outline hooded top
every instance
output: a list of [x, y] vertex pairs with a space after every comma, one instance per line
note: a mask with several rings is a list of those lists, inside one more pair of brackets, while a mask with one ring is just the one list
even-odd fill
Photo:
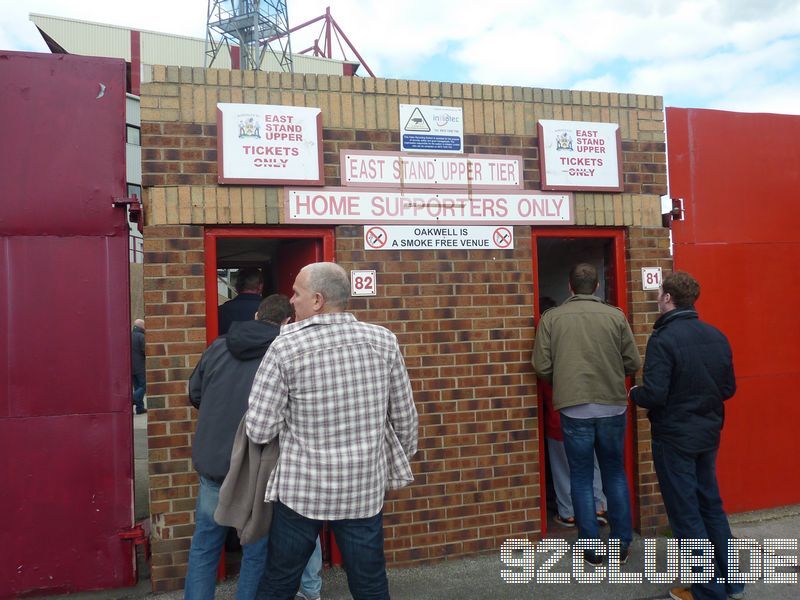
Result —
[[233, 323], [227, 335], [219, 337], [206, 349], [189, 380], [189, 395], [192, 405], [199, 409], [199, 413], [192, 453], [194, 467], [200, 475], [221, 483], [228, 472], [234, 437], [239, 423], [248, 407], [248, 397], [254, 377], [262, 358], [272, 342], [279, 334], [279, 327], [262, 321], [252, 320]]

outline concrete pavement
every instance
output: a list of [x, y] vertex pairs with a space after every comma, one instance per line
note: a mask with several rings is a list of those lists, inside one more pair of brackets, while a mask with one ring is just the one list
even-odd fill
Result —
[[[389, 576], [391, 595], [396, 600], [437, 600], [455, 598], [462, 600], [564, 599], [599, 600], [655, 600], [668, 598], [669, 585], [648, 583], [624, 584], [580, 584], [506, 583], [501, 576], [500, 549], [495, 553], [473, 558], [453, 560], [426, 566], [390, 569]], [[731, 524], [736, 537], [757, 540], [763, 544], [764, 538], [773, 538], [799, 540], [800, 536], [800, 504], [779, 509], [731, 515]], [[769, 584], [759, 581], [746, 587], [745, 596], [746, 600], [795, 600], [800, 597], [800, 587], [796, 570], [790, 575], [796, 583], [782, 584]], [[343, 569], [325, 569], [323, 576], [323, 598], [327, 600], [345, 600], [350, 598]], [[145, 580], [135, 588], [68, 596], [77, 600], [132, 599], [153, 596], [149, 590], [149, 582]], [[644, 573], [643, 541], [638, 537], [633, 543], [629, 563], [621, 568], [622, 573]], [[231, 580], [218, 585], [216, 599], [235, 599], [236, 580]], [[180, 591], [155, 596], [160, 600], [178, 600], [184, 596]], [[569, 572], [570, 564], [566, 558], [553, 567], [554, 572]], [[552, 533], [551, 538], [562, 534], [574, 538], [574, 530], [561, 530]], [[664, 554], [665, 540], [661, 539], [658, 546], [660, 554]], [[796, 558], [799, 552], [796, 548], [785, 553]], [[537, 565], [541, 565], [542, 555], [537, 557]], [[659, 564], [659, 571], [663, 570], [663, 559]]]

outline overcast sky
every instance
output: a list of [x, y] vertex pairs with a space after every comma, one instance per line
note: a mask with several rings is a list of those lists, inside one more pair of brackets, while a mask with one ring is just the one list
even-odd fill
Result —
[[[800, 114], [800, 0], [521, 0], [287, 0], [290, 24], [294, 26], [323, 13], [326, 6], [378, 77], [624, 92], [663, 95], [667, 106]], [[0, 49], [48, 51], [27, 14], [32, 12], [204, 38], [207, 0], [0, 0]], [[295, 52], [310, 46], [321, 27], [317, 24], [291, 38]]]

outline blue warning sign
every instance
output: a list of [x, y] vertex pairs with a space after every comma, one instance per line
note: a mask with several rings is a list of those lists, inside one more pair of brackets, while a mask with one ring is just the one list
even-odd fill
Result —
[[459, 107], [399, 104], [401, 132], [401, 151], [413, 151], [463, 153], [463, 110]]
[[448, 136], [417, 134], [404, 134], [402, 136], [402, 146], [403, 150], [437, 151], [458, 152], [462, 152], [461, 142], [460, 138], [453, 136]]

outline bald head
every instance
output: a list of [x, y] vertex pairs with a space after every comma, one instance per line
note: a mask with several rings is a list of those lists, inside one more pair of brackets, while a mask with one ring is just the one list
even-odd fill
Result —
[[293, 288], [294, 292], [291, 302], [294, 307], [297, 320], [302, 320], [317, 314], [343, 312], [346, 308], [350, 290], [348, 277], [346, 271], [337, 264], [329, 262], [307, 264], [298, 274]]
[[142, 319], [135, 319], [133, 323], [134, 327], [137, 327], [142, 329], [143, 331], [145, 328], [145, 321]]
[[302, 269], [308, 273], [309, 287], [311, 291], [320, 293], [331, 308], [345, 309], [349, 298], [350, 287], [346, 271], [340, 265], [330, 262], [320, 262], [308, 265]]

